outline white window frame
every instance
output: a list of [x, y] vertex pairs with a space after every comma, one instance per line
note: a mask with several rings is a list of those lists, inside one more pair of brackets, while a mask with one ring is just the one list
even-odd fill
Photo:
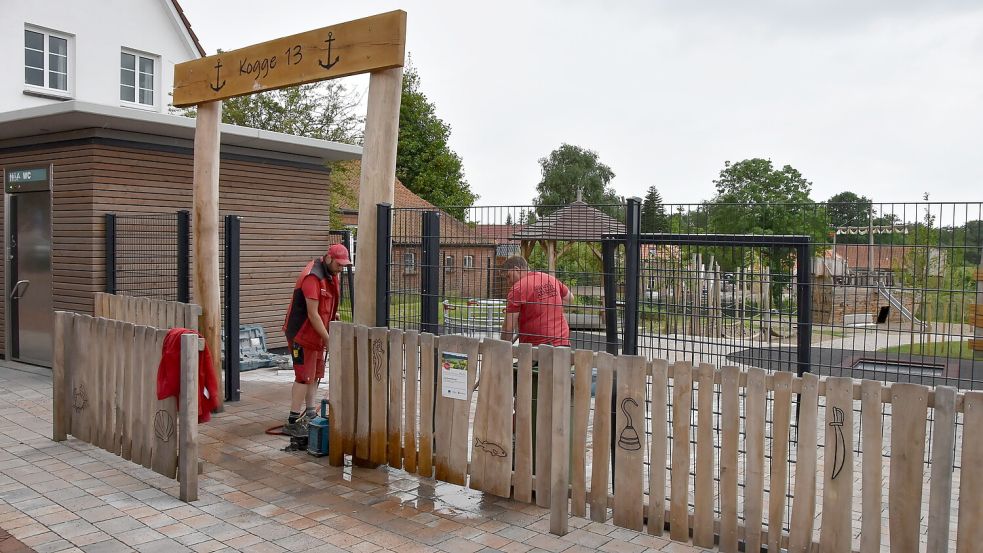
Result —
[[[25, 34], [29, 31], [43, 35], [43, 65], [44, 85], [36, 85], [27, 83], [25, 74], [24, 91], [27, 95], [32, 93], [44, 96], [52, 96], [60, 98], [69, 99], [74, 97], [75, 51], [74, 35], [29, 24], [24, 27]], [[49, 58], [50, 52], [50, 36], [66, 40], [66, 90], [50, 87], [50, 62]], [[22, 35], [22, 71], [27, 69], [26, 61], [23, 57], [27, 47], [26, 42], [26, 36]]]
[[416, 265], [416, 258], [414, 252], [405, 252], [402, 254], [403, 268], [404, 274], [414, 274], [417, 272]]
[[463, 269], [470, 269], [474, 268], [474, 255], [465, 255], [463, 259]]
[[444, 268], [445, 272], [453, 272], [455, 269], [455, 255], [446, 255], [444, 258]]
[[[160, 68], [161, 64], [159, 56], [145, 52], [123, 47], [119, 53], [134, 56], [134, 96], [135, 100], [131, 102], [122, 98], [122, 92], [120, 89], [120, 105], [133, 108], [156, 111], [160, 104]], [[140, 88], [139, 85], [139, 77], [140, 73], [139, 68], [140, 58], [145, 58], [153, 62], [154, 69], [153, 76], [153, 87], [151, 91], [153, 95], [153, 104], [144, 104], [139, 101]], [[120, 61], [118, 70], [122, 71], [122, 59]], [[120, 88], [123, 84], [120, 76]]]

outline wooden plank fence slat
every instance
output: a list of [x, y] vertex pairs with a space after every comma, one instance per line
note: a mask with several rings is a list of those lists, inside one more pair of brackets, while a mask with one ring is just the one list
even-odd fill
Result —
[[[983, 518], [983, 470], [961, 470], [960, 480], [957, 535], [956, 540], [956, 553], [978, 552], [983, 539], [983, 526], [980, 522]], [[961, 467], [979, 467], [983, 462], [983, 392], [974, 391], [965, 393], [962, 444], [962, 449], [960, 463]]]
[[645, 442], [645, 415], [646, 396], [645, 359], [641, 357], [621, 355], [616, 359], [617, 392], [615, 436], [614, 511], [614, 524], [626, 528], [642, 531], [644, 522], [643, 499], [643, 454]]
[[389, 350], [388, 329], [384, 327], [374, 327], [369, 329], [370, 363], [369, 386], [370, 391], [369, 416], [369, 460], [374, 464], [385, 464], [387, 460], [387, 428], [388, 394], [389, 390], [388, 379], [389, 370], [388, 365]]
[[770, 488], [768, 499], [769, 512], [768, 519], [768, 551], [779, 551], [782, 543], [782, 529], [786, 503], [786, 491], [788, 484], [788, 461], [791, 406], [791, 384], [794, 375], [790, 372], [775, 372], [773, 376], [774, 385], [772, 427], [772, 440], [770, 474], [769, 478]]
[[418, 406], [417, 400], [419, 371], [419, 335], [417, 331], [407, 331], [404, 335], [405, 375], [405, 405], [403, 429], [403, 462], [405, 470], [410, 473], [415, 473], [417, 469], [417, 428]]
[[700, 547], [714, 547], [713, 507], [714, 455], [713, 408], [714, 384], [714, 367], [709, 364], [701, 364], [697, 371], [698, 394], [697, 399], [697, 433], [693, 536], [693, 545]]
[[128, 370], [132, 380], [132, 392], [129, 404], [131, 408], [131, 455], [130, 460], [143, 466], [144, 453], [146, 440], [146, 418], [145, 380], [142, 373], [142, 360], [148, 327], [141, 325], [134, 325], [134, 340]]
[[720, 494], [721, 514], [719, 548], [722, 553], [738, 553], [738, 532], [738, 452], [740, 413], [740, 403], [739, 388], [740, 372], [738, 368], [733, 366], [726, 366], [721, 369], [721, 418], [722, 422], [720, 464]]
[[532, 417], [532, 374], [533, 352], [531, 344], [518, 344], [518, 364], [516, 380], [515, 417], [515, 470], [513, 486], [513, 494], [516, 501], [528, 503], [532, 501], [533, 448], [532, 433], [534, 421]]
[[[552, 410], [552, 430], [550, 435], [551, 449], [551, 466], [550, 470], [551, 492], [550, 533], [562, 536], [568, 533], [569, 521], [569, 512], [568, 491], [570, 458], [571, 376], [570, 372], [571, 362], [571, 353], [569, 347], [561, 347], [554, 350], [553, 361], [552, 382], [543, 382], [544, 385], [552, 386], [552, 404], [542, 406]], [[641, 529], [641, 466], [639, 466], [638, 492], [639, 500], [639, 521], [638, 529]]]
[[65, 441], [71, 427], [71, 405], [68, 400], [71, 395], [69, 391], [70, 385], [69, 374], [67, 374], [66, 355], [66, 346], [71, 344], [71, 338], [73, 317], [71, 313], [56, 310], [54, 324], [52, 367], [52, 440], [57, 441]]
[[747, 391], [745, 401], [746, 470], [744, 494], [745, 529], [745, 551], [760, 551], [761, 547], [764, 483], [765, 443], [766, 371], [752, 366], [747, 373]]
[[356, 388], [357, 370], [356, 365], [357, 345], [355, 325], [347, 324], [341, 327], [342, 353], [340, 360], [341, 376], [341, 396], [340, 431], [343, 453], [351, 455], [355, 455], [355, 450], [358, 402], [357, 403]]
[[388, 466], [395, 468], [402, 468], [402, 433], [403, 383], [404, 379], [403, 370], [404, 363], [403, 344], [403, 332], [398, 329], [389, 329], [388, 400], [388, 408], [387, 432], [388, 440], [387, 448]]
[[93, 403], [91, 393], [92, 383], [94, 379], [90, 373], [93, 367], [94, 348], [90, 347], [93, 319], [86, 315], [76, 315], [75, 320], [72, 347], [70, 351], [75, 352], [71, 365], [72, 371], [72, 399], [73, 405], [72, 428], [71, 434], [83, 441], [92, 443], [92, 415], [96, 408]]
[[91, 356], [92, 385], [90, 389], [95, 415], [92, 421], [91, 430], [92, 434], [90, 443], [102, 449], [107, 449], [105, 435], [107, 426], [104, 422], [109, 415], [106, 399], [107, 394], [106, 385], [106, 368], [105, 361], [108, 356], [107, 349], [96, 345], [106, 343], [107, 335], [107, 319], [101, 318], [93, 318], [90, 335], [86, 346], [93, 350]]
[[[436, 395], [435, 468], [436, 479], [459, 485], [466, 485], [469, 445], [470, 407], [477, 369], [479, 341], [473, 337], [453, 336], [442, 336], [439, 343], [441, 355], [441, 362], [439, 383]], [[466, 356], [466, 379], [464, 399], [454, 399], [445, 394], [444, 384], [451, 371], [461, 370], [452, 366], [445, 368], [448, 352]]]
[[647, 532], [653, 535], [663, 535], [665, 520], [666, 475], [668, 410], [668, 362], [663, 359], [655, 359], [649, 363], [652, 385], [650, 392], [651, 398], [651, 418], [652, 422], [650, 450], [649, 483], [649, 498]]
[[595, 361], [598, 374], [595, 395], [593, 427], [592, 469], [591, 484], [588, 496], [590, 504], [590, 517], [593, 522], [604, 522], [607, 518], [608, 496], [608, 486], [610, 478], [611, 411], [609, 407], [612, 399], [614, 355], [604, 352], [598, 352]]
[[820, 536], [820, 550], [828, 552], [850, 551], [851, 547], [852, 532], [853, 468], [853, 406], [852, 379], [848, 377], [831, 377], [826, 380], [825, 440], [823, 476], [824, 485], [823, 489], [822, 518]]
[[126, 353], [125, 329], [126, 323], [113, 319], [113, 333], [114, 337], [112, 346], [113, 358], [113, 386], [114, 390], [113, 397], [113, 452], [117, 455], [121, 455], [122, 442], [124, 421], [123, 422], [124, 376]]
[[805, 372], [802, 377], [802, 390], [799, 400], [799, 416], [797, 452], [794, 490], [788, 552], [793, 553], [808, 553], [812, 545], [815, 509], [817, 433], [819, 377], [814, 374]]
[[536, 477], [534, 482], [536, 495], [535, 500], [537, 505], [544, 508], [549, 508], [551, 495], [551, 479], [549, 475], [551, 464], [551, 441], [549, 437], [552, 430], [552, 391], [553, 347], [542, 345], [537, 347], [538, 351], [538, 378], [534, 369], [534, 388], [538, 396], [537, 403], [534, 437], [534, 464]]
[[571, 430], [570, 465], [571, 487], [571, 512], [574, 516], [586, 517], [586, 494], [587, 428], [590, 410], [591, 390], [591, 380], [594, 356], [593, 351], [581, 349], [574, 352], [574, 376]]
[[955, 439], [955, 403], [957, 391], [954, 387], [944, 386], [935, 386], [934, 421], [932, 436], [931, 468], [927, 541], [929, 552], [947, 553], [949, 544], [950, 512]]
[[369, 331], [367, 327], [359, 325], [355, 327], [356, 359], [357, 370], [356, 368], [355, 388], [357, 397], [356, 404], [355, 448], [354, 455], [357, 459], [368, 461], [370, 454], [370, 362]]
[[863, 380], [861, 392], [862, 474], [861, 486], [862, 490], [860, 553], [879, 553], [881, 544], [881, 515], [883, 504], [882, 460], [883, 444], [881, 390], [882, 386], [879, 381]]
[[197, 335], [188, 333], [181, 336], [181, 384], [179, 401], [180, 407], [180, 416], [178, 437], [179, 441], [179, 498], [187, 502], [197, 501], [198, 497], [198, 424], [197, 416], [198, 410], [198, 349], [199, 339]]
[[332, 321], [329, 325], [328, 388], [329, 392], [328, 416], [329, 430], [329, 465], [334, 466], [344, 466], [344, 445], [342, 424], [343, 410], [351, 408], [351, 397], [345, 396], [342, 384], [342, 374], [349, 368], [344, 365], [344, 349], [351, 347], [351, 343], [344, 342], [343, 337], [346, 328], [350, 328], [349, 324], [338, 321]]
[[512, 344], [501, 340], [485, 339], [482, 344], [481, 368], [471, 450], [471, 488], [506, 498], [511, 496], [512, 458], [512, 385], [511, 362]]
[[692, 366], [687, 362], [677, 361], [673, 366], [672, 447], [670, 499], [670, 538], [675, 541], [689, 541], [689, 511], [688, 504], [690, 461], [690, 434], [692, 394]]
[[157, 399], [156, 388], [156, 373], [162, 350], [164, 340], [168, 332], [166, 329], [154, 330], [154, 338], [152, 354], [147, 360], [146, 368], [153, 377], [156, 405], [153, 423], [152, 432], [155, 438], [152, 468], [155, 472], [171, 478], [175, 478], [178, 464], [177, 407], [178, 397], [172, 396], [162, 400]]
[[892, 402], [891, 454], [889, 484], [889, 521], [891, 551], [917, 551], [919, 547], [921, 506], [927, 411], [928, 388], [920, 385], [903, 383], [894, 383], [890, 390]]
[[124, 459], [132, 460], [132, 453], [134, 429], [134, 417], [137, 392], [135, 388], [134, 358], [136, 347], [136, 327], [128, 322], [123, 325], [122, 339], [123, 343], [123, 360], [122, 377], [123, 395], [121, 403], [122, 423], [121, 455]]
[[[159, 357], [159, 351], [156, 347], [156, 329], [150, 326], [146, 326], [146, 332], [137, 366], [143, 385], [143, 395], [144, 401], [141, 405], [141, 409], [144, 413], [143, 420], [145, 425], [140, 428], [140, 434], [144, 441], [144, 455], [141, 463], [145, 468], [152, 469], [152, 463], [156, 439], [154, 428], [157, 408], [155, 371], [151, 370], [151, 366], [156, 368], [156, 361]], [[144, 321], [148, 321], [152, 318], [149, 313], [151, 306], [150, 301], [144, 298], [143, 304], [144, 308]]]
[[420, 336], [420, 355], [421, 359], [420, 380], [420, 428], [418, 460], [418, 474], [425, 477], [430, 478], [433, 474], [433, 449], [435, 377], [435, 338], [433, 334], [423, 332]]

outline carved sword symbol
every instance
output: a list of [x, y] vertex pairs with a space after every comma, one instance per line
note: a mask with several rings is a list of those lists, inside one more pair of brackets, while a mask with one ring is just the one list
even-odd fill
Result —
[[835, 430], [834, 455], [833, 468], [831, 476], [831, 480], [835, 480], [842, 470], [845, 462], [846, 446], [842, 426], [843, 428], [845, 418], [844, 413], [839, 407], [833, 407], [833, 420], [828, 424]]
[[331, 57], [332, 43], [335, 39], [333, 37], [333, 32], [329, 32], [328, 37], [325, 41], [328, 45], [327, 56], [328, 62], [326, 63], [318, 60], [319, 65], [323, 68], [327, 70], [332, 68], [339, 60], [341, 56], [336, 56], [332, 62]]
[[215, 84], [210, 84], [210, 87], [213, 91], [218, 92], [225, 86], [226, 82], [225, 80], [222, 80], [221, 84], [218, 83], [220, 76], [220, 70], [222, 66], [221, 60], [219, 60], [215, 67], [216, 69], [216, 79]]

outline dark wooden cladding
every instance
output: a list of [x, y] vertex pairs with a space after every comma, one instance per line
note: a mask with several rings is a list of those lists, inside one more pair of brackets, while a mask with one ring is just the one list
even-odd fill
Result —
[[[181, 209], [192, 210], [191, 191], [193, 162], [190, 149], [164, 148], [156, 149], [145, 144], [131, 147], [97, 139], [88, 142], [0, 151], [0, 167], [53, 163], [53, 242], [52, 257], [54, 308], [92, 314], [94, 293], [104, 291], [104, 213], [173, 213]], [[222, 155], [220, 178], [220, 214], [235, 214], [243, 217], [241, 228], [241, 324], [264, 324], [269, 348], [286, 346], [280, 327], [296, 276], [310, 258], [323, 254], [330, 242], [328, 232], [329, 172], [324, 166]], [[0, 349], [3, 345], [6, 328], [0, 328]], [[0, 321], [4, 306], [0, 301]]]

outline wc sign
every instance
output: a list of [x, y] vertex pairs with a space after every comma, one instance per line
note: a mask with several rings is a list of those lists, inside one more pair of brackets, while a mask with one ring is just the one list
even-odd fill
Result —
[[9, 170], [6, 174], [5, 187], [7, 192], [15, 192], [20, 191], [23, 185], [34, 183], [48, 183], [49, 171], [46, 167], [44, 168], [33, 168]]

